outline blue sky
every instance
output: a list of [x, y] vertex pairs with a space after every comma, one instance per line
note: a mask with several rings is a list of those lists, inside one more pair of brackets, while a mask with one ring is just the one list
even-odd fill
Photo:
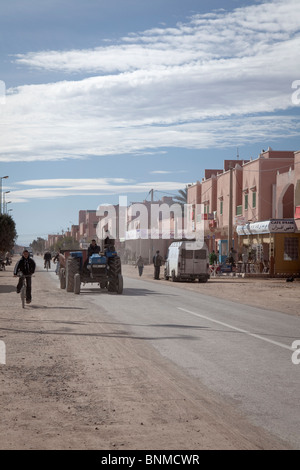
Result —
[[203, 177], [205, 168], [223, 168], [223, 160], [236, 157], [238, 151], [240, 159], [256, 158], [262, 149], [287, 150], [300, 150], [299, 94], [295, 94], [300, 86], [300, 17], [299, 0], [248, 1], [156, 0], [64, 0], [47, 2], [39, 0], [0, 0], [0, 176], [10, 176], [2, 182], [9, 208], [16, 222], [20, 244], [28, 244], [39, 236], [46, 237], [48, 233], [58, 233], [77, 223], [79, 209], [95, 209], [102, 204], [117, 204], [120, 195], [127, 196], [129, 202], [144, 200], [153, 187], [157, 199], [164, 195], [172, 194]]

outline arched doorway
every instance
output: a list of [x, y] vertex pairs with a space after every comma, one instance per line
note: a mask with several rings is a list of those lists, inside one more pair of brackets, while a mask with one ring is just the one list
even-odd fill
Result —
[[283, 190], [278, 200], [278, 208], [277, 217], [280, 218], [294, 218], [294, 209], [295, 211], [294, 202], [294, 184], [288, 184]]

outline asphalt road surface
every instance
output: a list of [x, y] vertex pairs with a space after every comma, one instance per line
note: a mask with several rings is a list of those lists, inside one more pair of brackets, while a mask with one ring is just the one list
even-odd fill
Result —
[[[150, 344], [163, 356], [195, 378], [214, 392], [225, 398], [254, 425], [262, 428], [287, 442], [295, 448], [300, 449], [300, 410], [299, 406], [300, 388], [300, 365], [292, 363], [292, 342], [300, 339], [300, 318], [273, 311], [251, 307], [176, 288], [176, 284], [167, 285], [156, 281], [147, 281], [140, 279], [125, 278], [123, 295], [110, 294], [105, 291], [100, 293], [97, 285], [82, 286], [80, 295], [104, 309], [112, 321], [123, 327], [127, 334], [146, 341]], [[51, 277], [57, 281], [55, 273], [48, 273]]]

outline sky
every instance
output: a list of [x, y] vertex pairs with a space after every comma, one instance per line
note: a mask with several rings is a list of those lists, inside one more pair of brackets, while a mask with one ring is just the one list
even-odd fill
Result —
[[149, 192], [153, 188], [155, 201], [166, 195], [173, 195], [190, 184], [202, 179], [206, 168], [223, 168], [224, 159], [256, 159], [262, 150], [270, 147], [274, 150], [300, 150], [300, 15], [299, 0], [224, 0], [58, 0], [0, 0], [0, 177], [9, 176], [1, 182], [7, 209], [16, 222], [18, 244], [28, 245], [35, 239], [64, 231], [77, 222], [79, 210], [95, 210], [103, 204], [118, 204], [120, 196], [127, 196], [128, 203], [149, 200]]

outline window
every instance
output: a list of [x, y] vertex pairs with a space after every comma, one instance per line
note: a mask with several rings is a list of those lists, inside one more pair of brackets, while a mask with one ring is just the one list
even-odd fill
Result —
[[284, 239], [284, 260], [291, 261], [298, 260], [299, 253], [298, 250], [299, 247], [298, 238], [286, 237]]
[[206, 203], [204, 206], [204, 213], [207, 214], [209, 213], [209, 203]]
[[199, 250], [195, 250], [194, 253], [194, 258], [197, 259], [205, 260], [207, 258], [207, 254], [205, 249], [201, 249]]
[[248, 210], [248, 194], [245, 194], [244, 199], [244, 206], [245, 210]]
[[237, 215], [242, 215], [242, 205], [240, 205], [236, 207], [236, 215], [239, 216]]
[[223, 215], [223, 200], [221, 200], [220, 203], [220, 215]]
[[183, 249], [182, 252], [182, 258], [185, 259], [193, 259], [193, 250], [187, 250]]
[[256, 194], [255, 190], [252, 194], [252, 207], [255, 208], [256, 208]]

